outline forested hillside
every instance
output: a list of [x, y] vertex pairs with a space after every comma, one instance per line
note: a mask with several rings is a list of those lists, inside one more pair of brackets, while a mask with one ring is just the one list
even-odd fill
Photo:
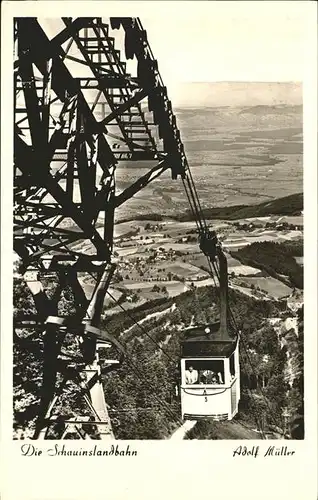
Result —
[[[265, 202], [255, 205], [239, 205], [227, 207], [222, 207], [208, 208], [203, 210], [205, 218], [210, 219], [216, 218], [232, 220], [254, 217], [264, 217], [270, 215], [299, 215], [303, 209], [303, 193], [297, 193], [288, 196]], [[188, 213], [177, 215], [176, 218], [181, 221], [193, 220], [193, 218], [190, 211]]]
[[[168, 435], [172, 428], [178, 425], [179, 405], [175, 396], [175, 386], [177, 379], [175, 368], [179, 358], [179, 343], [183, 336], [182, 329], [190, 324], [202, 324], [216, 319], [218, 298], [214, 289], [207, 287], [199, 290], [186, 292], [175, 299], [176, 310], [157, 321], [152, 319], [141, 327], [135, 326], [128, 332], [126, 339], [129, 358], [120, 371], [110, 375], [104, 382], [107, 400], [114, 409], [116, 416], [114, 423], [118, 437], [127, 439], [162, 438]], [[282, 430], [284, 426], [282, 414], [282, 408], [288, 404], [288, 385], [285, 380], [284, 371], [286, 360], [286, 347], [282, 348], [278, 337], [272, 326], [267, 322], [267, 318], [281, 316], [280, 304], [268, 301], [255, 301], [251, 298], [231, 291], [230, 296], [231, 305], [238, 327], [242, 332], [241, 365], [242, 397], [240, 413], [237, 418], [240, 422], [267, 430], [271, 427]], [[123, 317], [116, 317], [106, 326], [116, 335], [121, 329]], [[207, 425], [202, 423], [191, 432], [197, 437]], [[214, 430], [206, 435], [204, 430], [203, 437], [214, 439], [215, 429], [211, 423]], [[126, 327], [133, 324], [132, 320], [126, 317]], [[136, 383], [135, 366], [139, 372]], [[162, 345], [163, 353], [156, 343]], [[165, 306], [170, 307], [171, 300]]]
[[[268, 241], [260, 242], [256, 242], [246, 246], [232, 253], [232, 256], [240, 260], [243, 264], [258, 268], [264, 271], [269, 275], [284, 281], [291, 285], [298, 288], [303, 289], [303, 267], [298, 264], [294, 257], [298, 257], [303, 256], [303, 240], [299, 241], [293, 241], [280, 243]], [[287, 279], [284, 280], [284, 275]]]
[[[283, 215], [287, 216], [298, 215], [303, 211], [303, 193], [295, 193], [295, 194], [254, 205], [241, 205], [225, 206], [206, 208], [203, 209], [203, 214], [206, 219], [219, 219], [234, 220], [257, 217], [264, 217], [272, 215]], [[180, 213], [171, 214], [170, 218], [183, 222], [194, 221], [193, 215], [189, 209]], [[134, 214], [134, 220], [156, 220], [160, 221], [164, 219], [164, 217], [157, 213], [150, 213], [146, 214]], [[121, 218], [121, 222], [131, 220], [128, 218]]]
[[[178, 378], [179, 349], [184, 327], [194, 324], [202, 324], [216, 320], [218, 315], [218, 297], [215, 288], [207, 287], [191, 290], [173, 299], [161, 299], [148, 303], [128, 314], [124, 312], [103, 320], [103, 327], [118, 338], [126, 350], [126, 358], [121, 368], [103, 377], [103, 384], [115, 435], [119, 439], [162, 439], [168, 437], [180, 423], [180, 408], [175, 389]], [[268, 321], [269, 317], [283, 317], [285, 306], [277, 302], [255, 300], [250, 297], [230, 290], [230, 303], [238, 328], [242, 331], [241, 358], [242, 401], [239, 415], [235, 418], [247, 426], [269, 430], [272, 426], [281, 432], [284, 427], [282, 409], [288, 405], [294, 414], [301, 412], [302, 404], [302, 394], [301, 369], [291, 393], [284, 374], [287, 357], [287, 346], [282, 346], [277, 334]], [[14, 340], [14, 422], [16, 437], [26, 430], [25, 436], [32, 430], [39, 400], [41, 379], [41, 336], [33, 332], [32, 340], [38, 348], [31, 355], [26, 340]], [[15, 315], [32, 311], [32, 299], [22, 280], [15, 278]], [[193, 430], [193, 436], [215, 440], [215, 427], [210, 431], [206, 424], [201, 424]], [[59, 309], [72, 308], [72, 296], [66, 289]], [[75, 401], [68, 399], [66, 394], [62, 410], [66, 416], [71, 414]], [[160, 317], [150, 319], [137, 326], [134, 321], [158, 311], [164, 312]], [[293, 346], [294, 354], [303, 348], [298, 337]], [[27, 332], [20, 331], [18, 335], [25, 336]]]

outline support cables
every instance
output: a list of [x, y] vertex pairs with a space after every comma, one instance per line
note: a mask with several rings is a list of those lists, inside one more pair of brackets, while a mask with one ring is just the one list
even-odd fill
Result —
[[[146, 377], [143, 373], [131, 359], [131, 357], [127, 355], [127, 352], [125, 352], [125, 358], [129, 360], [128, 364], [130, 365], [133, 370], [137, 373], [139, 377], [143, 378], [151, 389], [155, 398], [161, 405], [165, 407], [166, 410], [170, 415], [176, 423], [182, 425], [183, 423], [179, 417], [176, 418], [176, 416], [166, 402], [163, 402], [156, 394], [156, 389], [149, 382]], [[140, 324], [135, 320], [133, 316], [129, 314], [127, 310], [122, 307], [111, 293], [108, 290], [107, 293], [112, 299], [127, 315], [154, 344], [166, 355], [171, 362], [175, 363], [175, 360], [157, 343]]]
[[128, 363], [136, 374], [144, 380], [148, 385], [152, 391], [153, 396], [161, 405], [165, 407], [165, 409], [170, 416], [171, 416], [173, 420], [181, 426], [183, 425], [183, 421], [178, 417], [175, 414], [171, 409], [167, 402], [161, 400], [161, 399], [156, 393], [156, 389], [148, 380], [142, 371], [138, 368], [136, 364], [132, 362], [130, 356], [129, 359], [129, 363]]
[[[203, 235], [208, 234], [208, 228], [199, 199], [197, 192], [191, 173], [190, 169], [188, 166], [186, 181], [182, 180], [191, 211], [196, 223], [198, 229], [199, 235]], [[220, 271], [217, 262], [206, 254], [211, 276], [212, 276], [216, 289], [217, 287], [215, 276], [220, 284]], [[273, 417], [273, 413], [266, 396], [262, 388], [260, 389], [263, 399], [274, 422], [278, 427], [275, 417]], [[239, 330], [233, 314], [229, 306], [228, 307], [231, 322], [237, 338], [239, 334]], [[254, 376], [256, 376], [255, 369], [242, 338], [241, 337], [241, 342], [248, 361], [251, 367]], [[264, 435], [263, 430], [261, 430], [263, 437]], [[251, 396], [252, 394], [248, 387]]]
[[[252, 371], [255, 378], [257, 378], [255, 367], [248, 352], [248, 350], [245, 344], [245, 340], [240, 336], [240, 342], [242, 345], [247, 359]], [[277, 427], [279, 427], [278, 423], [275, 416], [274, 416], [271, 408], [267, 398], [264, 392], [262, 387], [259, 387], [262, 397], [267, 407], [268, 411], [271, 416], [273, 421]], [[229, 313], [230, 317], [230, 320], [236, 336], [239, 336], [239, 329], [233, 313], [229, 305], [228, 308]], [[212, 264], [214, 271], [219, 281], [219, 270], [218, 266], [216, 262], [212, 262]], [[254, 396], [248, 387], [248, 389], [249, 393], [252, 398]]]
[[121, 309], [134, 323], [153, 343], [157, 346], [157, 348], [161, 350], [167, 357], [170, 361], [175, 362], [173, 359], [160, 345], [146, 330], [146, 329], [142, 327], [140, 323], [124, 308], [123, 307], [108, 290], [107, 293], [110, 297]]

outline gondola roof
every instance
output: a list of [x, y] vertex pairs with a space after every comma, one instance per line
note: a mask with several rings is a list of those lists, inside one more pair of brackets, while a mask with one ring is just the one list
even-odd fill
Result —
[[225, 338], [221, 335], [220, 328], [220, 322], [187, 329], [184, 332], [185, 338], [181, 343], [181, 357], [191, 357], [193, 356], [198, 357], [229, 357], [235, 350], [237, 339], [229, 337]]

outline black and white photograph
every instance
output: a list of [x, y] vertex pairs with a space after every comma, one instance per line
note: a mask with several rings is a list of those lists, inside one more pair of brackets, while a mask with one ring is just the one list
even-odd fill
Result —
[[39, 1], [5, 1], [2, 20], [1, 143], [1, 497], [7, 500], [192, 499], [199, 496], [218, 498], [314, 500], [312, 480], [316, 476], [317, 400], [317, 190], [317, 63], [315, 55], [315, 11], [313, 2], [175, 1]]
[[[297, 59], [301, 54], [301, 44], [264, 47], [262, 65], [273, 63], [272, 81], [253, 81], [253, 66], [248, 81], [225, 81], [230, 64], [246, 64], [238, 58], [244, 51], [244, 39], [236, 47], [225, 44], [224, 52], [210, 43], [209, 19], [201, 18], [200, 35], [191, 39], [190, 24], [168, 19], [164, 28], [152, 17], [54, 17], [15, 17], [14, 22], [14, 193], [13, 376], [13, 439], [176, 440], [287, 440], [304, 438], [303, 161], [303, 87]], [[296, 81], [284, 81], [282, 66], [290, 61]], [[230, 25], [219, 26], [221, 39]], [[288, 37], [289, 23], [280, 28]]]
[[4, 1], [1, 24], [1, 344], [0, 487], [3, 500], [125, 500], [193, 499], [197, 497], [294, 500], [315, 498], [317, 419], [317, 62], [315, 7], [313, 2], [287, 1], [163, 1], [39, 1]]

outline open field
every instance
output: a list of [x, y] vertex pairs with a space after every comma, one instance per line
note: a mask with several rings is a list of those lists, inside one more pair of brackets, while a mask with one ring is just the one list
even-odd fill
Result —
[[[195, 237], [194, 224], [167, 220], [159, 223], [155, 221], [131, 221], [130, 225], [122, 226], [129, 230], [133, 227], [138, 230], [138, 235], [125, 238], [125, 232], [116, 240], [115, 251], [118, 256], [118, 270], [123, 280], [113, 286], [121, 290], [125, 289], [133, 298], [136, 306], [146, 301], [162, 297], [173, 297], [187, 290], [191, 287], [214, 286], [214, 281], [208, 274], [209, 269], [206, 257], [202, 253], [197, 242], [193, 241]], [[264, 229], [266, 222], [275, 222], [278, 218], [265, 217], [256, 219], [262, 227], [244, 230], [226, 221], [221, 222], [223, 233], [223, 246], [225, 250], [228, 262], [228, 271], [230, 279], [230, 286], [250, 296], [266, 299], [271, 297], [277, 299], [290, 294], [292, 289], [277, 279], [270, 277], [265, 277], [260, 269], [242, 263], [226, 251], [245, 246], [256, 241], [290, 241], [293, 237], [297, 238], [302, 235], [302, 231], [278, 230], [274, 228]], [[124, 305], [128, 304], [129, 308], [133, 307], [133, 302], [129, 299]], [[259, 289], [259, 296], [255, 295], [254, 289]], [[184, 243], [177, 243], [181, 238]]]
[[232, 273], [233, 273], [238, 276], [248, 276], [261, 274], [261, 271], [251, 266], [239, 265], [240, 266], [235, 266], [229, 267], [229, 272]]
[[138, 226], [129, 222], [124, 222], [120, 224], [116, 224], [114, 228], [114, 238], [116, 239], [120, 237], [124, 236], [130, 233], [134, 233], [138, 230]]
[[138, 247], [136, 246], [129, 246], [126, 248], [121, 248], [116, 250], [119, 256], [121, 257], [125, 257], [130, 255], [134, 255], [137, 253], [138, 249]]
[[263, 292], [259, 292], [259, 294], [256, 294], [255, 291], [250, 288], [246, 288], [248, 287], [232, 284], [232, 283], [228, 286], [232, 289], [239, 292], [244, 295], [251, 297], [256, 300], [260, 300], [264, 301], [273, 299], [271, 298], [273, 297], [266, 296]]
[[297, 230], [293, 231], [286, 231], [279, 233], [276, 231], [256, 231], [251, 234], [246, 234], [244, 238], [242, 235], [230, 234], [227, 237], [223, 242], [224, 247], [230, 249], [236, 248], [241, 248], [247, 245], [255, 242], [274, 241], [279, 242], [289, 240], [298, 239], [302, 237], [302, 232]]
[[250, 286], [254, 284], [254, 287], [258, 287], [262, 290], [267, 292], [271, 296], [276, 298], [280, 298], [291, 294], [292, 289], [280, 281], [274, 278], [270, 277], [245, 277], [240, 279], [243, 283], [244, 282]]
[[[209, 268], [207, 260], [200, 250], [196, 237], [195, 224], [191, 222], [181, 222], [167, 219], [163, 221], [143, 221], [135, 220], [115, 225], [116, 238], [114, 248], [117, 264], [117, 268], [122, 281], [113, 284], [113, 293], [117, 300], [121, 297], [123, 288], [131, 295], [122, 303], [126, 307], [131, 308], [151, 299], [168, 296], [173, 297], [187, 290], [190, 286], [201, 287], [215, 284], [209, 276]], [[261, 270], [250, 265], [243, 264], [229, 253], [252, 243], [269, 241], [278, 242], [298, 240], [302, 238], [302, 230], [278, 229], [282, 221], [302, 227], [302, 216], [289, 218], [273, 217], [260, 217], [237, 221], [208, 221], [211, 227], [219, 227], [218, 233], [227, 256], [229, 273], [231, 285], [243, 292], [253, 296], [250, 286], [258, 287], [270, 297], [278, 298], [283, 297], [291, 293], [291, 288], [277, 279], [264, 276]], [[93, 288], [93, 283], [85, 283], [85, 291], [91, 292]], [[295, 261], [303, 264], [303, 256], [297, 256]], [[112, 303], [107, 298], [106, 306], [111, 308]], [[272, 227], [264, 227], [270, 223]], [[157, 289], [153, 290], [156, 285]]]
[[[277, 223], [281, 223], [285, 222], [289, 224], [294, 224], [292, 225], [303, 227], [303, 215], [295, 216], [287, 216], [283, 216], [254, 217], [251, 217], [244, 219], [245, 222], [257, 222], [265, 224], [270, 221], [275, 219]], [[237, 222], [242, 222], [244, 221], [239, 219], [238, 218]]]
[[[160, 244], [160, 248], [162, 248], [166, 251], [172, 250], [177, 251], [184, 253], [194, 253], [198, 250], [198, 246], [197, 244], [177, 243], [163, 243], [165, 244]], [[153, 248], [156, 248], [156, 244], [150, 246]]]
[[147, 299], [152, 299], [157, 298], [165, 295], [161, 292], [157, 293], [151, 291], [155, 284], [162, 289], [162, 286], [166, 288], [169, 296], [173, 297], [182, 293], [187, 290], [187, 286], [179, 281], [156, 281], [155, 283], [151, 282], [145, 282], [141, 281], [134, 283], [129, 283], [125, 284], [125, 288], [129, 290], [140, 290], [140, 296]]
[[171, 273], [179, 276], [184, 277], [188, 280], [192, 278], [197, 279], [198, 275], [203, 277], [207, 275], [205, 271], [198, 269], [198, 267], [186, 262], [180, 261], [173, 262], [166, 264], [168, 265], [162, 264], [158, 265], [157, 269], [161, 269], [165, 273]]

